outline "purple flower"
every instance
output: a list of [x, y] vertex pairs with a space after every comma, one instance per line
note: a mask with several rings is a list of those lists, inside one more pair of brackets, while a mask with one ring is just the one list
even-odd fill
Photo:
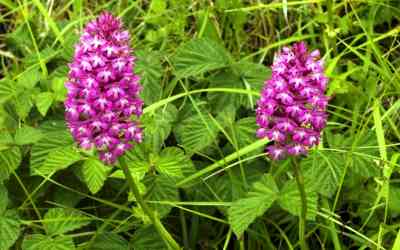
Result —
[[112, 164], [126, 151], [132, 148], [132, 142], [140, 143], [142, 139], [142, 130], [136, 120], [142, 113], [143, 102], [138, 95], [141, 90], [138, 76], [133, 73], [135, 59], [132, 55], [129, 46], [129, 33], [123, 29], [120, 19], [113, 16], [105, 11], [96, 19], [87, 24], [79, 42], [76, 46], [73, 61], [69, 66], [69, 78], [66, 86], [68, 93], [65, 103], [66, 110], [65, 115], [68, 126], [74, 138], [80, 147], [86, 149], [95, 148], [99, 153], [100, 159], [107, 164]]
[[284, 158], [288, 155], [299, 155], [306, 154], [310, 147], [317, 145], [319, 143], [321, 130], [326, 126], [327, 117], [326, 110], [328, 103], [328, 97], [324, 95], [328, 82], [328, 78], [324, 75], [323, 62], [320, 58], [320, 54], [318, 50], [309, 52], [305, 43], [301, 42], [295, 44], [291, 47], [285, 47], [276, 55], [272, 67], [272, 78], [266, 81], [261, 93], [261, 96], [257, 103], [256, 116], [256, 121], [259, 127], [256, 134], [260, 138], [268, 138], [275, 143], [267, 147], [267, 152], [270, 157], [275, 160]]

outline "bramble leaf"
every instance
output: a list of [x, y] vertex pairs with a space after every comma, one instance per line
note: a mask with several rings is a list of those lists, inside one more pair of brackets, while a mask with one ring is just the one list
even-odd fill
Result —
[[112, 168], [103, 164], [101, 161], [96, 158], [92, 157], [84, 161], [83, 165], [81, 167], [83, 178], [86, 184], [90, 191], [94, 194], [98, 192], [102, 187], [108, 175]]
[[32, 234], [34, 235], [29, 235], [25, 237], [22, 246], [22, 250], [74, 250], [75, 248], [74, 242], [73, 242], [72, 238], [64, 236], [61, 236], [53, 238], [52, 237], [39, 234]]
[[0, 250], [6, 250], [10, 249], [12, 245], [14, 245], [15, 241], [18, 239], [20, 232], [20, 228], [21, 222], [20, 224], [18, 213], [14, 210], [7, 210], [3, 213], [0, 213]]
[[231, 56], [222, 45], [212, 40], [204, 38], [201, 38], [190, 41], [177, 49], [176, 55], [173, 57], [172, 61], [175, 68], [175, 73], [177, 76], [182, 78], [201, 74], [211, 70], [219, 69], [228, 66], [231, 60]]
[[50, 208], [44, 217], [44, 225], [47, 230], [48, 235], [61, 235], [67, 232], [75, 230], [84, 226], [90, 223], [90, 218], [75, 210], [63, 208]]
[[229, 209], [228, 212], [228, 216], [229, 222], [232, 228], [236, 235], [240, 236], [256, 218], [264, 214], [267, 210], [278, 197], [279, 195], [279, 191], [277, 186], [272, 176], [267, 174], [262, 176], [261, 180], [254, 183], [252, 187], [245, 197], [235, 201]]

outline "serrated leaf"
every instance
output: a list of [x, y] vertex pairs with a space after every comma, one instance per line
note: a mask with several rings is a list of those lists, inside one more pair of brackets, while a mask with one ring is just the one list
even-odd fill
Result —
[[133, 244], [132, 245], [134, 250], [168, 250], [168, 248], [153, 226], [149, 226], [143, 227], [135, 231], [135, 233], [132, 240]]
[[43, 92], [36, 96], [35, 100], [36, 106], [38, 110], [42, 116], [46, 116], [48, 110], [51, 106], [53, 102], [54, 98], [54, 94], [50, 92]]
[[38, 67], [35, 67], [28, 69], [21, 74], [20, 75], [18, 78], [17, 83], [18, 87], [22, 87], [27, 89], [31, 89], [35, 87], [35, 86], [39, 81], [41, 77], [41, 74]]
[[249, 94], [242, 94], [218, 92], [211, 92], [206, 95], [217, 110], [223, 110], [224, 107], [232, 105], [236, 108], [243, 106], [249, 108], [253, 108], [257, 100], [253, 95], [252, 92], [259, 92], [264, 84], [264, 82], [271, 74], [269, 69], [263, 65], [250, 62], [242, 61], [233, 65], [236, 71], [228, 70], [215, 75], [209, 78], [210, 88], [233, 88], [237, 89], [248, 90]]
[[28, 115], [30, 111], [33, 106], [31, 91], [25, 91], [20, 94], [17, 97], [15, 101], [15, 105], [16, 111], [18, 115], [21, 119], [25, 119]]
[[231, 206], [228, 211], [228, 216], [229, 222], [232, 228], [236, 235], [241, 236], [251, 223], [258, 217], [264, 214], [267, 210], [278, 197], [279, 191], [277, 186], [272, 176], [268, 174], [261, 177], [260, 181], [254, 183], [252, 187], [245, 197], [233, 202]]
[[216, 139], [218, 132], [218, 128], [210, 117], [206, 114], [202, 114], [202, 118], [198, 113], [198, 115], [194, 115], [184, 120], [175, 127], [175, 133], [178, 143], [181, 145], [190, 153], [201, 150], [213, 143]]
[[330, 197], [335, 193], [337, 188], [344, 173], [345, 162], [342, 156], [335, 152], [327, 151], [318, 151], [316, 150], [301, 162], [302, 171], [303, 171], [304, 178], [309, 179], [310, 183], [312, 183], [314, 190], [323, 195]]
[[[146, 195], [146, 200], [157, 201], [178, 201], [178, 191], [172, 178], [162, 175], [157, 176], [152, 176], [145, 178], [143, 182], [149, 191]], [[154, 203], [150, 204], [155, 210], [161, 218], [167, 215], [170, 211], [172, 207], [170, 205], [166, 205]]]
[[0, 80], [0, 104], [10, 99], [11, 97], [16, 96], [16, 89], [15, 82], [14, 82], [7, 78], [3, 78], [5, 79]]
[[13, 246], [15, 242], [18, 238], [20, 233], [20, 228], [21, 222], [20, 224], [18, 213], [14, 210], [8, 210], [6, 211], [0, 215], [0, 250], [8, 250]]
[[90, 249], [93, 250], [129, 250], [129, 243], [121, 236], [115, 233], [103, 233], [101, 234], [96, 236], [96, 238]]
[[42, 166], [48, 157], [49, 154], [56, 151], [62, 149], [63, 147], [72, 146], [73, 142], [71, 135], [66, 131], [59, 127], [56, 122], [50, 122], [45, 126], [41, 126], [41, 129], [46, 136], [32, 146], [30, 164], [31, 173], [35, 172], [32, 170], [38, 169]]
[[152, 114], [145, 114], [142, 119], [144, 127], [144, 143], [155, 152], [158, 152], [161, 148], [164, 142], [167, 138], [171, 131], [173, 122], [176, 120], [177, 114], [177, 110], [175, 106], [170, 104], [165, 107], [158, 110]]
[[358, 140], [352, 139], [351, 137], [346, 139], [346, 144], [351, 145], [354, 141], [354, 152], [351, 157], [352, 157], [351, 171], [353, 171], [357, 174], [363, 177], [375, 177], [381, 175], [381, 170], [379, 166], [374, 162], [375, 157], [379, 155], [379, 149], [377, 140], [375, 134], [372, 132], [364, 134], [358, 134]]
[[81, 155], [76, 150], [73, 146], [67, 146], [51, 152], [47, 155], [47, 156], [43, 164], [33, 169], [31, 165], [31, 170], [33, 175], [48, 175], [60, 170], [64, 169], [76, 162], [80, 160], [81, 160]]
[[75, 248], [74, 242], [73, 242], [72, 238], [64, 236], [57, 237], [53, 238], [52, 237], [39, 234], [34, 234], [25, 237], [22, 246], [22, 250], [74, 250]]
[[[133, 177], [134, 178], [138, 181], [140, 181], [145, 175], [150, 168], [151, 167], [149, 161], [145, 147], [143, 144], [138, 144], [130, 150], [125, 153], [122, 157], [125, 158], [126, 163]], [[118, 170], [114, 172], [113, 172], [111, 176], [110, 177], [116, 178], [120, 178], [125, 179], [125, 175], [124, 175], [122, 170]]]
[[47, 230], [47, 235], [61, 235], [70, 231], [78, 229], [90, 223], [90, 218], [75, 210], [63, 208], [50, 208], [44, 217], [44, 225]]
[[167, 147], [162, 151], [155, 161], [154, 164], [159, 172], [163, 174], [174, 178], [178, 178], [183, 177], [183, 169], [188, 165], [192, 166], [192, 162], [184, 153], [180, 148], [174, 147]]
[[13, 147], [8, 149], [0, 151], [0, 181], [7, 179], [8, 179], [10, 174], [17, 169], [21, 161], [21, 153], [18, 147]]
[[[247, 97], [241, 94], [220, 92], [207, 92], [207, 97], [211, 104], [215, 109], [217, 111], [221, 111], [226, 107], [231, 105], [237, 109], [244, 101], [242, 100]], [[240, 78], [236, 75], [229, 71], [225, 72], [222, 72], [213, 76], [208, 79], [210, 83], [208, 88], [226, 88], [245, 89], [242, 83]]]
[[82, 172], [83, 178], [90, 191], [94, 194], [98, 192], [102, 187], [111, 169], [109, 166], [104, 165], [101, 161], [96, 158], [90, 158], [86, 160], [85, 160], [81, 168]]
[[23, 145], [36, 143], [38, 141], [44, 136], [42, 132], [39, 129], [28, 126], [23, 126], [16, 131], [15, 138], [15, 143], [19, 145]]
[[[236, 144], [237, 148], [241, 148], [250, 144], [257, 140], [255, 132], [257, 129], [257, 125], [255, 119], [255, 117], [247, 117], [237, 121], [231, 126], [228, 127], [227, 132], [232, 139], [235, 144]], [[255, 153], [259, 152], [256, 149]]]
[[162, 68], [159, 56], [157, 52], [140, 50], [135, 53], [138, 59], [135, 68], [135, 72], [141, 76], [141, 83], [143, 87], [141, 94], [143, 98], [146, 105], [149, 105], [161, 98], [162, 94], [161, 80], [162, 74]]
[[[293, 179], [286, 182], [280, 193], [279, 202], [280, 206], [292, 214], [296, 216], [300, 216], [301, 212], [301, 208], [302, 206], [300, 193], [298, 189], [297, 183]], [[318, 196], [316, 192], [312, 188], [310, 183], [305, 183], [305, 188], [307, 203], [307, 219], [311, 220], [315, 220], [317, 210], [318, 202]]]
[[[127, 162], [128, 167], [131, 173], [132, 177], [139, 181], [140, 180], [143, 178], [146, 173], [150, 168], [150, 164], [146, 161], [135, 161], [131, 162]], [[122, 170], [117, 170], [110, 175], [110, 177], [114, 178], [118, 178], [125, 179], [125, 176]]]
[[175, 68], [175, 74], [179, 77], [186, 77], [198, 75], [206, 72], [212, 70], [219, 69], [225, 67], [229, 65], [231, 59], [230, 55], [223, 46], [212, 40], [201, 38], [199, 39], [195, 39], [189, 42], [178, 48], [175, 56], [173, 57], [172, 62]]
[[[350, 171], [361, 177], [371, 177], [380, 176], [381, 171], [378, 165], [374, 162], [375, 156], [379, 156], [379, 150], [378, 145], [375, 134], [372, 132], [365, 132], [367, 133], [357, 134], [354, 136], [347, 136], [340, 134], [331, 135], [327, 132], [327, 137], [331, 148], [340, 149], [346, 151], [343, 155], [347, 158], [347, 152], [350, 153]], [[346, 162], [346, 158], [343, 158], [342, 162]]]
[[271, 75], [271, 69], [267, 67], [262, 64], [255, 63], [248, 61], [244, 61], [242, 60], [234, 65], [234, 66], [239, 73], [240, 77], [248, 82], [250, 86], [248, 87], [254, 91], [259, 92], [262, 88], [264, 84], [265, 80], [267, 80]]

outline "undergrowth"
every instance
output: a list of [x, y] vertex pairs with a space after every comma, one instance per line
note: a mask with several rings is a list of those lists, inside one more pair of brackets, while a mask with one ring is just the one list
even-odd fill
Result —
[[399, 31], [400, 3], [396, 0], [302, 0], [298, 1], [220, 0], [215, 1], [163, 0], [140, 1], [70, 0], [0, 0], [0, 53], [1, 59], [0, 114], [0, 249], [167, 249], [130, 192], [121, 170], [104, 165], [96, 158], [78, 151], [64, 122], [65, 83], [75, 44], [84, 25], [106, 9], [121, 18], [132, 37], [131, 42], [136, 58], [136, 73], [140, 75], [145, 108], [141, 122], [144, 129], [144, 142], [128, 152], [124, 157], [134, 178], [141, 183], [140, 190], [149, 206], [155, 210], [169, 232], [184, 249], [298, 249], [298, 218], [301, 202], [289, 160], [271, 162], [262, 151], [269, 141], [256, 139], [255, 105], [264, 82], [271, 74], [269, 67], [277, 50], [296, 41], [306, 41], [310, 48], [321, 50], [330, 80], [327, 93], [330, 97], [328, 127], [324, 130], [322, 143], [301, 160], [300, 166], [304, 175], [308, 206], [306, 236], [309, 249], [400, 249], [400, 177], [399, 173], [400, 117], [400, 48]]

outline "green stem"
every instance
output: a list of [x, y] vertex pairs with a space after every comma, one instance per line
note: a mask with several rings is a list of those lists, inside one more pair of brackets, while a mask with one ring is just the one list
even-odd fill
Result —
[[179, 245], [178, 244], [169, 233], [162, 224], [160, 220], [156, 214], [145, 202], [139, 191], [139, 190], [131, 174], [124, 158], [121, 157], [119, 160], [120, 161], [120, 165], [126, 178], [128, 184], [136, 200], [139, 204], [144, 213], [149, 217], [152, 223], [160, 235], [168, 246], [172, 249], [177, 249], [177, 250], [181, 249]]
[[[334, 247], [335, 250], [342, 250], [341, 245], [337, 232], [336, 227], [334, 223], [328, 219], [326, 219], [326, 223], [328, 224], [329, 231]], [[322, 201], [322, 207], [327, 210], [332, 212], [330, 206], [329, 202], [327, 198], [323, 198]]]
[[181, 208], [179, 211], [181, 223], [182, 229], [183, 238], [184, 248], [186, 249], [190, 249], [188, 234], [187, 229], [187, 225], [185, 215], [183, 210]]
[[307, 211], [307, 202], [303, 176], [297, 159], [293, 158], [294, 171], [295, 173], [296, 180], [300, 194], [302, 206], [301, 207], [301, 214], [299, 218], [299, 238], [300, 246], [301, 250], [308, 250], [305, 240], [306, 219]]

